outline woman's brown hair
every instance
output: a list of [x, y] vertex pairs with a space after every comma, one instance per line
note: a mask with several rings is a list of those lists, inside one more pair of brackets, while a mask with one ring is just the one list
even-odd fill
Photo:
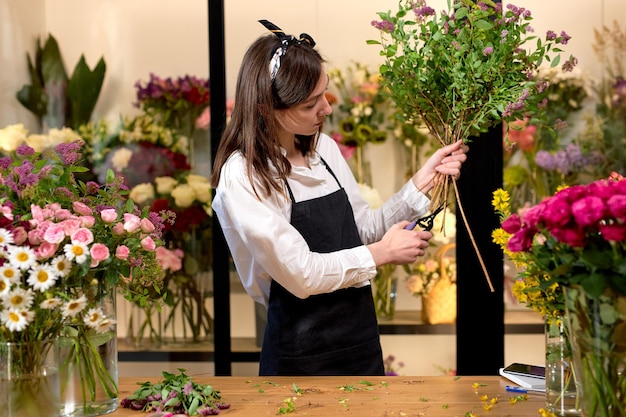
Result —
[[[274, 35], [267, 35], [256, 40], [249, 48], [244, 56], [236, 84], [235, 102], [230, 120], [222, 136], [215, 158], [211, 179], [213, 187], [217, 187], [223, 165], [234, 152], [240, 151], [246, 159], [247, 173], [256, 195], [261, 199], [252, 176], [256, 175], [261, 184], [264, 195], [269, 195], [273, 190], [283, 193], [285, 180], [291, 171], [291, 165], [281, 152], [278, 140], [275, 116], [275, 110], [290, 108], [306, 100], [314, 89], [322, 73], [324, 60], [318, 52], [305, 42], [294, 42], [288, 46], [286, 52], [281, 58], [281, 64], [275, 79], [271, 80], [269, 69], [270, 60], [282, 41]], [[309, 136], [297, 136], [296, 146], [303, 155], [312, 153], [315, 148], [317, 134]], [[270, 169], [270, 164], [275, 166], [278, 173], [277, 179]]]

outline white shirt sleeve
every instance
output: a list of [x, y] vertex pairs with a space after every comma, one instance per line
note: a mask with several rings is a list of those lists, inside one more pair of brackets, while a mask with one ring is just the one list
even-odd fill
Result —
[[[290, 223], [291, 203], [289, 197], [278, 193], [258, 199], [247, 176], [244, 157], [239, 153], [234, 153], [222, 168], [221, 176], [212, 205], [214, 212], [218, 218], [244, 288], [255, 301], [267, 305], [271, 280], [275, 280], [297, 297], [305, 298], [311, 295], [327, 293], [346, 287], [369, 285], [369, 280], [375, 276], [376, 267], [369, 251], [364, 245], [349, 249], [323, 254], [310, 251], [305, 240]], [[325, 135], [321, 135], [318, 148], [319, 153], [329, 165], [348, 194], [362, 241], [368, 243], [379, 239], [390, 225], [420, 214], [426, 210], [429, 202], [427, 197], [417, 191], [411, 181], [378, 210], [371, 210], [361, 196], [355, 179], [333, 140]], [[339, 186], [317, 157], [311, 160], [311, 169], [295, 167], [289, 180], [296, 202], [328, 194], [336, 190]], [[257, 183], [257, 191], [262, 194], [262, 187]]]

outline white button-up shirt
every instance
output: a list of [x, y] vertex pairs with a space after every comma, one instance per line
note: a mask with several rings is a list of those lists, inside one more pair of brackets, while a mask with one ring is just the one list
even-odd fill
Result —
[[[239, 152], [234, 153], [223, 166], [212, 207], [218, 218], [235, 264], [236, 269], [247, 292], [256, 301], [267, 307], [271, 280], [275, 280], [296, 296], [302, 298], [317, 294], [328, 293], [342, 288], [367, 285], [376, 273], [376, 266], [366, 244], [379, 241], [389, 227], [403, 220], [411, 220], [426, 213], [430, 203], [428, 197], [417, 190], [412, 181], [408, 181], [403, 187], [378, 209], [372, 210], [361, 195], [357, 182], [334, 140], [323, 133], [318, 139], [317, 153], [308, 160], [310, 168], [293, 166], [288, 181], [296, 202], [328, 195], [337, 190], [340, 184], [346, 191], [353, 210], [359, 234], [365, 245], [330, 253], [317, 253], [310, 250], [305, 240], [290, 222], [291, 202], [287, 194], [273, 193], [270, 197], [262, 196], [262, 188], [258, 182], [256, 187], [262, 199], [258, 199], [248, 178], [244, 156]], [[338, 179], [338, 184], [320, 160], [321, 155]]]

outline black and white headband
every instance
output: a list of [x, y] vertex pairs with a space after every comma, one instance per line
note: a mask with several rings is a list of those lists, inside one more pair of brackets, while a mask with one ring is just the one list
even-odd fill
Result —
[[278, 26], [267, 20], [263, 19], [258, 21], [263, 25], [271, 32], [278, 37], [281, 42], [272, 55], [269, 65], [270, 78], [272, 82], [274, 81], [281, 64], [281, 57], [285, 55], [289, 46], [293, 44], [301, 44], [306, 43], [312, 47], [316, 44], [312, 37], [306, 33], [302, 33], [298, 39], [291, 35], [286, 35]]

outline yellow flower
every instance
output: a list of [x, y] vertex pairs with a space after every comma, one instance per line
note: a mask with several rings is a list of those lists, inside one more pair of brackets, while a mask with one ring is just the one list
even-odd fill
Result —
[[499, 189], [493, 192], [493, 197], [492, 204], [497, 212], [508, 212], [510, 209], [510, 196], [508, 192], [502, 189]]

